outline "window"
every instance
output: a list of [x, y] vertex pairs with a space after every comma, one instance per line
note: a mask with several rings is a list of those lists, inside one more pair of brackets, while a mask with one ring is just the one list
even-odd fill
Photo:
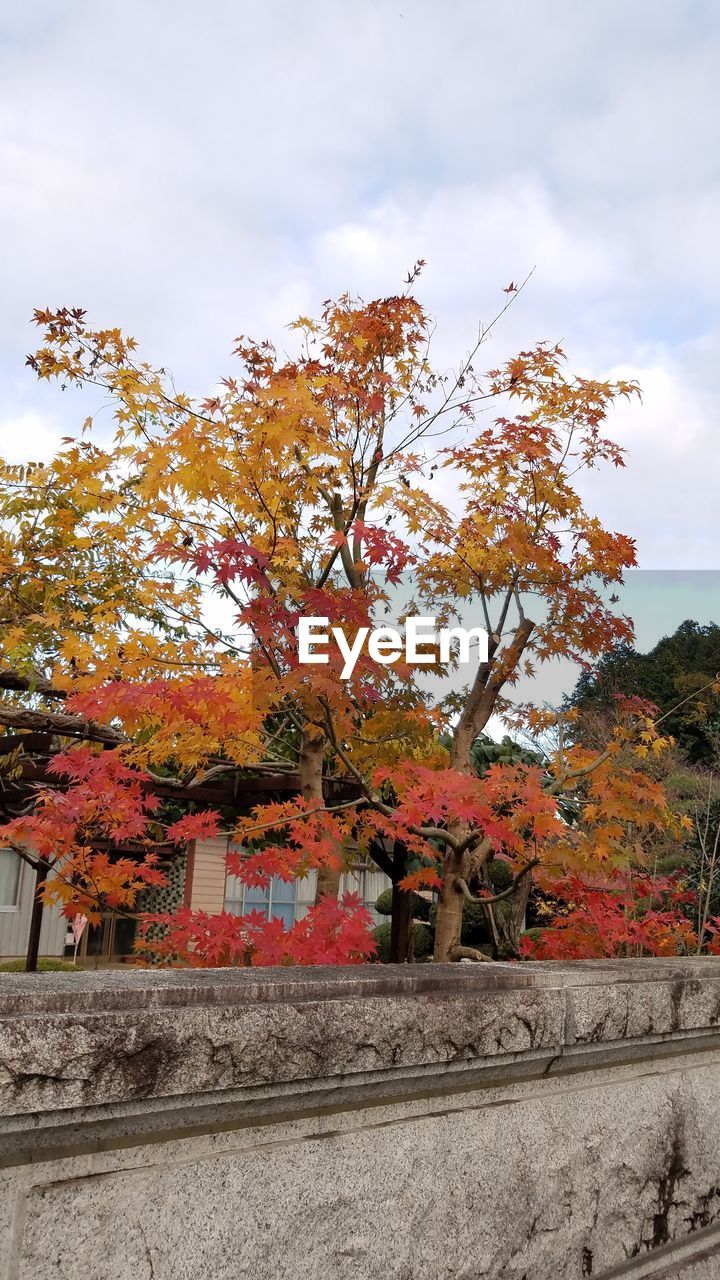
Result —
[[[311, 871], [306, 878], [289, 882], [274, 877], [267, 889], [246, 887], [237, 877], [228, 875], [226, 881], [225, 910], [236, 915], [248, 914], [253, 911], [260, 911], [268, 918], [281, 919], [285, 928], [290, 928], [296, 922], [304, 917], [314, 902], [316, 882], [316, 873]], [[376, 921], [381, 919], [374, 910], [375, 902], [381, 891], [390, 885], [389, 879], [377, 869], [358, 865], [341, 877], [340, 890], [341, 897], [346, 893], [357, 893]]]
[[0, 849], [0, 910], [16, 910], [18, 906], [21, 866], [21, 859], [12, 849]]
[[237, 877], [228, 875], [226, 880], [225, 911], [240, 915], [260, 910], [267, 918], [281, 919], [285, 928], [289, 928], [306, 914], [314, 900], [315, 880], [314, 874], [304, 880], [284, 881], [278, 877], [274, 877], [267, 888], [245, 886]]
[[380, 894], [392, 885], [390, 879], [373, 864], [367, 865], [358, 863], [348, 872], [341, 877], [340, 890], [340, 897], [347, 893], [352, 893], [357, 895], [371, 915], [375, 923], [381, 923], [383, 918], [375, 910], [375, 903]]

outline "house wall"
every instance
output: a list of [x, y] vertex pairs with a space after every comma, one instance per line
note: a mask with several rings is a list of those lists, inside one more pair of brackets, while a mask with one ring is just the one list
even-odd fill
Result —
[[[226, 876], [225, 860], [227, 849], [227, 838], [196, 841], [188, 861], [188, 877], [189, 891], [186, 895], [186, 902], [192, 909], [218, 913], [225, 909], [241, 912], [243, 901], [243, 886], [234, 876]], [[382, 871], [369, 870], [361, 873], [352, 870], [341, 877], [340, 895], [350, 892], [359, 893], [371, 908], [378, 896], [391, 882]], [[295, 918], [299, 920], [314, 901], [316, 874], [313, 870], [303, 881], [296, 882]]]
[[195, 841], [188, 860], [188, 874], [190, 878], [189, 901], [186, 895], [186, 903], [194, 910], [202, 910], [212, 914], [217, 914], [223, 910], [225, 894], [227, 838], [215, 838]]
[[[34, 891], [35, 876], [31, 868], [19, 858], [21, 864], [19, 894], [16, 907], [0, 907], [0, 958], [13, 958], [25, 955], [28, 941]], [[63, 955], [67, 923], [56, 907], [46, 907], [44, 911], [40, 940], [39, 955], [45, 957], [59, 957]]]
[[95, 974], [0, 974], [0, 1280], [415, 1280], [641, 1280], [716, 1280], [720, 1273], [720, 958], [679, 960], [275, 970], [107, 971]]
[[[185, 902], [194, 910], [203, 910], [213, 914], [223, 911], [226, 901], [226, 837], [195, 842], [190, 851], [185, 872]], [[27, 947], [34, 886], [34, 877], [31, 869], [21, 861], [19, 894], [17, 905], [11, 908], [0, 907], [0, 960], [24, 956]], [[47, 907], [44, 913], [40, 943], [40, 955], [44, 957], [62, 957], [64, 950], [67, 922], [56, 907]], [[369, 904], [374, 903], [379, 893], [391, 883], [381, 871], [364, 873], [362, 889]], [[169, 890], [162, 890], [156, 900], [143, 899], [143, 910], [170, 910], [182, 896], [179, 890], [172, 889], [173, 901], [166, 901]], [[314, 872], [304, 885], [296, 914], [298, 918], [314, 899]], [[341, 878], [341, 892], [358, 892], [361, 887], [357, 876], [351, 872]], [[179, 875], [182, 868], [179, 861], [176, 869]]]

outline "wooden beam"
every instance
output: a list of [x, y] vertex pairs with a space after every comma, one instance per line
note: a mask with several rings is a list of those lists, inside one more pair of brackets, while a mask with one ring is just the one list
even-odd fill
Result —
[[35, 673], [31, 676], [24, 675], [10, 668], [0, 668], [0, 689], [21, 692], [41, 693], [46, 696], [65, 700], [66, 692], [55, 688], [52, 683], [39, 673]]
[[2, 703], [0, 707], [0, 724], [15, 729], [27, 729], [59, 735], [109, 743], [116, 745], [127, 740], [118, 731], [81, 718], [63, 713], [24, 709]]

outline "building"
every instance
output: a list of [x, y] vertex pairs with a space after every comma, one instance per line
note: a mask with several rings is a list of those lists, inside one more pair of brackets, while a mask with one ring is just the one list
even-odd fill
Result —
[[[35, 872], [12, 849], [0, 849], [0, 960], [24, 955], [27, 948], [35, 882]], [[63, 956], [68, 923], [60, 914], [59, 910], [49, 908], [44, 911], [40, 941], [40, 954], [44, 956]]]
[[[305, 880], [289, 883], [275, 879], [266, 891], [246, 888], [226, 870], [227, 838], [192, 842], [188, 848], [177, 847], [162, 865], [168, 884], [161, 889], [148, 890], [137, 909], [155, 912], [173, 911], [182, 906], [215, 914], [225, 910], [239, 914], [259, 910], [282, 920], [287, 927], [304, 916], [315, 899], [315, 873]], [[211, 779], [187, 789], [175, 784], [153, 783], [153, 791], [161, 800], [189, 801], [212, 810], [248, 813], [258, 802], [283, 800], [299, 793], [299, 777], [290, 764], [268, 763]], [[37, 784], [61, 786], [48, 768], [58, 743], [49, 732], [0, 736], [0, 809], [9, 819], [22, 810]], [[35, 886], [35, 872], [12, 849], [0, 849], [0, 961], [23, 957], [27, 953]], [[132, 954], [135, 926], [134, 920], [108, 913], [100, 925], [85, 929], [77, 953], [80, 963], [112, 963]], [[56, 958], [75, 950], [68, 922], [54, 906], [44, 908], [38, 955]], [[356, 892], [371, 911], [380, 892], [391, 884], [389, 878], [372, 865], [358, 865], [341, 878], [341, 893]], [[325, 781], [327, 803], [339, 803], [358, 794], [353, 780], [338, 778]], [[4, 759], [21, 748], [22, 756], [9, 771], [3, 771]], [[137, 853], [137, 846], [117, 850], [129, 856]]]
[[[142, 909], [156, 911], [172, 911], [183, 905], [213, 914], [226, 910], [236, 914], [258, 911], [280, 919], [287, 928], [305, 915], [314, 902], [315, 872], [303, 880], [286, 882], [275, 877], [266, 890], [246, 887], [234, 876], [228, 874], [226, 866], [227, 838], [194, 841], [186, 851], [180, 851], [163, 867], [169, 884], [145, 896]], [[35, 878], [32, 870], [13, 850], [3, 849], [0, 853], [0, 960], [24, 956], [27, 947]], [[131, 922], [109, 914], [97, 929], [86, 930], [77, 951], [81, 963], [111, 963], [131, 954], [134, 929]], [[355, 892], [374, 915], [374, 904], [379, 894], [391, 884], [389, 878], [375, 867], [358, 864], [341, 878], [341, 893]], [[39, 953], [43, 957], [61, 957], [72, 944], [72, 935], [68, 936], [68, 922], [54, 906], [44, 910]]]

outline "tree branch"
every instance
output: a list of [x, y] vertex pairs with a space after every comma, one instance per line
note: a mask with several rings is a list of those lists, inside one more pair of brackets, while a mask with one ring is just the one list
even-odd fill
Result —
[[515, 891], [521, 881], [535, 866], [539, 865], [540, 859], [535, 857], [514, 877], [510, 886], [504, 890], [494, 895], [482, 897], [472, 893], [464, 879], [460, 877], [456, 882], [457, 889], [467, 901], [487, 906], [509, 898]]

